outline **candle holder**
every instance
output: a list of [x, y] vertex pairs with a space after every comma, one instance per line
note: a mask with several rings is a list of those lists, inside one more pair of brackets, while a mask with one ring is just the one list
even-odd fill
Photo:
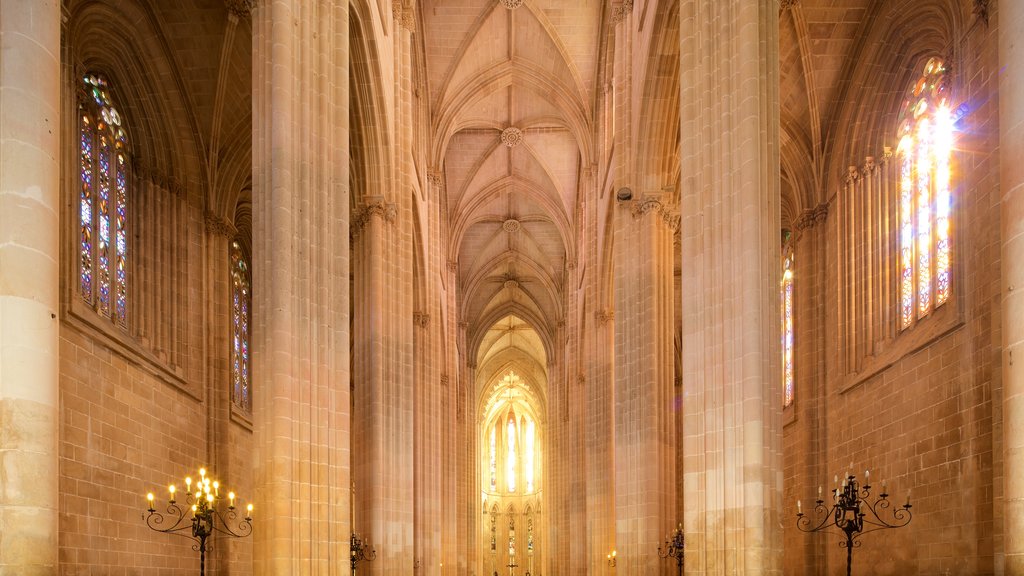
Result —
[[234, 492], [229, 492], [229, 505], [223, 514], [215, 508], [219, 498], [219, 482], [210, 480], [205, 469], [200, 469], [200, 478], [193, 489], [192, 477], [185, 478], [186, 491], [184, 505], [176, 500], [176, 486], [169, 485], [169, 498], [165, 512], [159, 512], [154, 508], [155, 498], [152, 492], [147, 494], [148, 507], [145, 519], [147, 526], [154, 531], [186, 537], [196, 541], [192, 548], [200, 553], [200, 576], [205, 576], [205, 556], [209, 547], [208, 541], [216, 532], [230, 538], [239, 538], [249, 536], [252, 532], [252, 504], [248, 504], [245, 518], [239, 519], [235, 504], [236, 498]]
[[[821, 487], [814, 509], [815, 514], [821, 516], [821, 520], [813, 526], [811, 519], [803, 514], [798, 500], [797, 529], [809, 533], [825, 531], [835, 527], [845, 534], [845, 540], [838, 544], [847, 550], [847, 576], [851, 576], [852, 564], [852, 549], [861, 545], [859, 538], [865, 534], [879, 530], [904, 527], [911, 521], [912, 517], [909, 493], [906, 502], [902, 507], [893, 508], [883, 482], [882, 491], [874, 501], [870, 502], [871, 488], [869, 484], [859, 486], [854, 475], [847, 475], [842, 485], [832, 490], [833, 503], [827, 506], [821, 498]], [[891, 509], [891, 521], [882, 518], [882, 514]]]
[[376, 556], [375, 550], [360, 538], [353, 531], [350, 541], [350, 554], [351, 568], [354, 575], [358, 563], [362, 561], [371, 561], [375, 560]]
[[675, 558], [677, 563], [678, 575], [682, 576], [684, 563], [684, 536], [681, 524], [675, 529], [670, 537], [666, 536], [665, 547], [665, 552], [659, 545], [658, 552], [660, 558]]
[[606, 556], [607, 562], [609, 567], [616, 567], [617, 550], [614, 550]]

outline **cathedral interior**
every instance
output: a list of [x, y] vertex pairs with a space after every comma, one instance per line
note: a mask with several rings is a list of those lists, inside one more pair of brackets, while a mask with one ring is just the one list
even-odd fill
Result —
[[1024, 1], [1013, 0], [0, 0], [0, 574], [150, 576], [221, 575], [527, 576], [818, 575], [867, 575], [1024, 574]]

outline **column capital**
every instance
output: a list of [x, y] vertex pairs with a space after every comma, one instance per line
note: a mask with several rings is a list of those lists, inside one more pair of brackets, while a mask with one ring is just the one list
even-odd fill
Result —
[[364, 204], [353, 217], [352, 227], [356, 235], [369, 223], [371, 218], [375, 216], [381, 218], [384, 222], [393, 223], [397, 216], [397, 209], [394, 203], [388, 203], [381, 199]]
[[225, 0], [225, 4], [230, 15], [240, 19], [250, 16], [252, 10], [256, 4], [256, 0]]
[[418, 311], [413, 313], [413, 319], [414, 325], [420, 328], [425, 328], [429, 325], [430, 319], [430, 315], [427, 313]]
[[612, 7], [612, 20], [613, 24], [617, 24], [625, 20], [627, 16], [631, 14], [633, 7], [633, 0], [623, 0], [620, 2], [613, 2]]
[[237, 231], [233, 224], [226, 219], [211, 211], [206, 211], [204, 217], [206, 229], [210, 234], [230, 239], [236, 235]]

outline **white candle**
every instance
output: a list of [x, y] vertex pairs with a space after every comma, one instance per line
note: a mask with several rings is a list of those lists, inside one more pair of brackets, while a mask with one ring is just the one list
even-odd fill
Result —
[[801, 500], [798, 500], [797, 503], [798, 514], [802, 514], [802, 505]]

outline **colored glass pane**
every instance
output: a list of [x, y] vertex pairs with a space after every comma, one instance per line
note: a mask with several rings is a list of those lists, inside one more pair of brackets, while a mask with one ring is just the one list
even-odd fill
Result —
[[532, 420], [527, 420], [524, 429], [524, 477], [527, 493], [532, 493], [534, 489], [535, 437], [535, 427]]
[[82, 297], [87, 303], [92, 303], [93, 293], [93, 260], [92, 215], [93, 205], [93, 129], [91, 120], [88, 115], [83, 114], [81, 118], [79, 159], [80, 184], [79, 205], [80, 210], [79, 237], [79, 257], [80, 289]]
[[104, 133], [105, 125], [101, 122], [98, 127], [101, 132], [99, 139], [98, 195], [96, 213], [98, 228], [97, 244], [98, 262], [97, 266], [98, 278], [98, 301], [100, 313], [106, 316], [110, 314], [110, 196], [111, 189], [110, 176], [110, 166], [111, 150], [109, 137]]
[[899, 314], [901, 330], [910, 327], [916, 318], [922, 318], [947, 301], [951, 291], [951, 169], [953, 138], [953, 124], [944, 64], [934, 57], [926, 64], [923, 75], [908, 92], [900, 125], [900, 174], [899, 219], [900, 267]]
[[121, 116], [112, 105], [106, 81], [94, 75], [87, 75], [82, 78], [86, 96], [80, 107], [81, 117], [79, 140], [79, 237], [78, 260], [81, 296], [87, 303], [94, 304], [101, 315], [111, 317], [122, 327], [126, 327], [128, 296], [128, 246], [127, 235], [129, 187], [127, 137], [121, 125]]
[[782, 335], [784, 406], [788, 406], [793, 403], [795, 386], [794, 377], [794, 338], [793, 295], [793, 258], [791, 253], [784, 260], [783, 268], [782, 297]]
[[251, 411], [252, 404], [249, 369], [249, 341], [250, 301], [251, 297], [249, 268], [243, 251], [239, 242], [233, 241], [230, 248], [232, 291], [232, 370], [233, 382], [232, 397], [236, 405], [246, 411]]
[[497, 454], [496, 445], [497, 427], [491, 429], [490, 440], [490, 488], [493, 493], [497, 490]]
[[517, 448], [516, 442], [517, 438], [515, 416], [511, 411], [506, 425], [507, 433], [507, 445], [506, 468], [506, 487], [509, 492], [516, 492], [516, 470]]

